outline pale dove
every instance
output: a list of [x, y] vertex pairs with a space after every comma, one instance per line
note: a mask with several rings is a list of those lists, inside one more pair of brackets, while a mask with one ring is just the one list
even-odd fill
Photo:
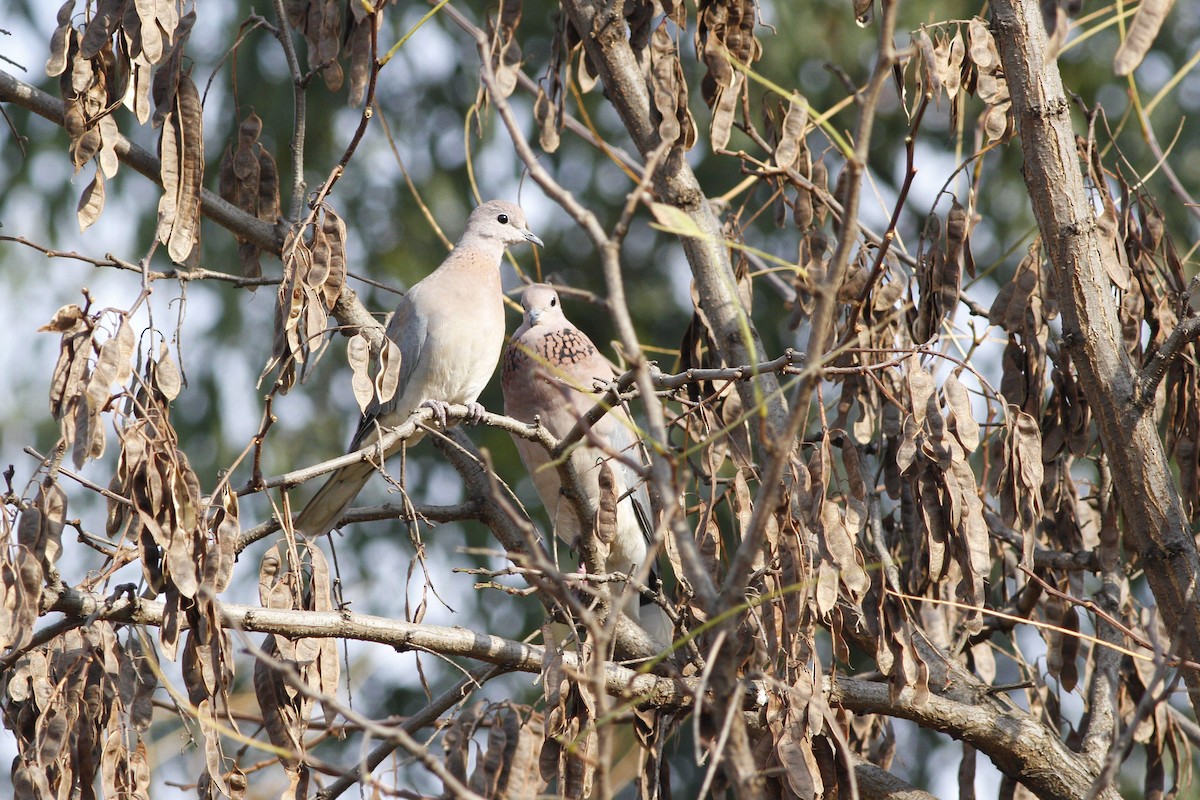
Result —
[[[444, 428], [448, 404], [464, 404], [471, 407], [474, 420], [481, 418], [484, 410], [476, 400], [494, 372], [504, 341], [505, 327], [500, 267], [506, 247], [526, 241], [541, 246], [543, 242], [528, 230], [523, 210], [513, 203], [493, 199], [472, 211], [460, 239], [438, 268], [408, 290], [399, 303], [388, 324], [385, 335], [398, 345], [401, 357], [399, 384], [393, 397], [385, 403], [373, 402], [363, 415], [349, 450], [358, 450], [377, 441], [382, 430], [403, 423], [413, 411], [423, 406], [431, 407]], [[294, 528], [310, 538], [330, 532], [375, 469], [372, 463], [365, 461], [335, 471], [295, 520]]]
[[[523, 292], [524, 323], [515, 331], [503, 359], [502, 384], [506, 414], [528, 424], [537, 419], [553, 437], [562, 439], [598, 401], [593, 389], [596, 379], [606, 383], [613, 379], [613, 370], [589, 338], [564, 316], [557, 291], [547, 284], [532, 284]], [[586, 514], [595, 513], [600, 495], [599, 481], [600, 463], [606, 461], [614, 472], [618, 496], [617, 531], [606, 561], [607, 570], [632, 574], [647, 560], [649, 502], [645, 485], [630, 464], [639, 460], [635, 431], [625, 411], [618, 405], [593, 425], [570, 457], [586, 495]], [[546, 450], [539, 444], [514, 435], [513, 439], [558, 536], [573, 548], [580, 534], [579, 518], [561, 492], [561, 480]], [[661, 607], [629, 599], [622, 609], [660, 643], [671, 642], [671, 625]], [[652, 571], [651, 586], [658, 585], [657, 573]], [[620, 597], [621, 588], [618, 584], [613, 593]]]

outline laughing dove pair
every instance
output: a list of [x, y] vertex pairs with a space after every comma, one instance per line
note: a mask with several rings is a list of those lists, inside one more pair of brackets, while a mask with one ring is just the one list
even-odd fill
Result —
[[[482, 417], [483, 408], [475, 401], [494, 373], [504, 342], [505, 326], [500, 267], [507, 246], [527, 242], [541, 246], [543, 242], [528, 229], [523, 210], [511, 202], [492, 200], [473, 210], [461, 238], [439, 267], [411, 288], [402, 298], [388, 324], [385, 335], [398, 345], [401, 357], [399, 382], [394, 397], [385, 403], [373, 402], [363, 415], [351, 445], [352, 452], [377, 442], [383, 430], [401, 424], [419, 407], [431, 407], [444, 428], [448, 404], [464, 404], [471, 408], [474, 420]], [[295, 529], [308, 537], [322, 536], [333, 528], [374, 471], [376, 465], [365, 460], [335, 471], [295, 520]], [[383, 454], [385, 458], [400, 448], [399, 442]]]
[[[558, 440], [565, 436], [598, 401], [593, 389], [597, 381], [606, 384], [614, 378], [613, 369], [588, 337], [565, 318], [558, 293], [550, 285], [534, 284], [525, 289], [522, 299], [524, 318], [504, 355], [502, 381], [506, 415], [528, 424], [536, 421]], [[582, 485], [585, 518], [589, 520], [599, 506], [601, 464], [606, 462], [613, 470], [618, 498], [616, 534], [604, 566], [611, 572], [634, 573], [648, 559], [649, 500], [645, 484], [632, 465], [640, 462], [637, 437], [632, 422], [622, 407], [617, 405], [590, 427], [579, 445], [570, 452], [570, 461]], [[573, 548], [580, 535], [580, 518], [562, 493], [560, 476], [545, 447], [515, 435], [513, 439], [558, 537]], [[672, 640], [670, 620], [661, 609], [615, 584], [613, 590], [614, 597], [624, 597], [620, 608], [661, 644]], [[654, 570], [648, 583], [654, 588], [659, 580]]]

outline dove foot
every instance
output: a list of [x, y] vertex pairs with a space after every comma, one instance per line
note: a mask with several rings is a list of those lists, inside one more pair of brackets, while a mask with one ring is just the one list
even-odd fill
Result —
[[486, 411], [485, 407], [479, 402], [474, 401], [466, 404], [468, 411], [465, 421], [471, 425], [476, 425], [483, 421]]
[[448, 425], [448, 414], [449, 404], [444, 401], [436, 400], [427, 400], [421, 403], [421, 407], [430, 408], [433, 412], [434, 419], [442, 429], [446, 429]]

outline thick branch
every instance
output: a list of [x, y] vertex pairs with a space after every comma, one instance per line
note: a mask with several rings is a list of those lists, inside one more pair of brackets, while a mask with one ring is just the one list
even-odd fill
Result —
[[[929, 700], [917, 704], [909, 687], [893, 700], [886, 684], [839, 677], [825, 684], [830, 702], [857, 713], [877, 713], [909, 719], [922, 726], [952, 734], [985, 752], [1000, 768], [1043, 797], [1076, 798], [1093, 777], [1086, 758], [1067, 749], [1053, 732], [1023, 711], [996, 698], [970, 697], [960, 690], [955, 698], [939, 693], [933, 680]], [[509, 670], [541, 673], [545, 648], [463, 629], [409, 623], [382, 617], [346, 612], [291, 611], [217, 602], [222, 624], [232, 629], [297, 637], [356, 639], [383, 644], [400, 650], [419, 649], [483, 661]], [[59, 612], [74, 618], [156, 626], [161, 625], [165, 606], [160, 602], [124, 597], [106, 600], [101, 595], [66, 588], [51, 600], [43, 613]], [[640, 704], [666, 710], [687, 711], [700, 687], [699, 679], [676, 679], [641, 673], [610, 663], [604, 669], [606, 691], [616, 696], [636, 698]], [[751, 685], [745, 701], [753, 716], [762, 712], [753, 699], [758, 689]], [[561, 655], [566, 664], [581, 669], [578, 655], [567, 651]], [[1117, 798], [1116, 793], [1099, 794], [1100, 798]]]
[[854, 754], [854, 769], [860, 800], [936, 800], [936, 796], [916, 788], [880, 767]]
[[[934, 694], [918, 704], [912, 687], [906, 687], [893, 699], [888, 684], [836, 678], [829, 685], [829, 702], [859, 714], [872, 713], [909, 719], [924, 727], [944, 732], [969, 743], [989, 756], [999, 769], [1018, 780], [1040, 797], [1055, 800], [1083, 799], [1095, 775], [1087, 760], [1067, 748], [1052, 730], [1014, 706], [1011, 712], [1003, 713], [992, 703], [965, 703]], [[1107, 800], [1118, 800], [1120, 794], [1111, 788], [1095, 796]]]
[[[989, 755], [1001, 769], [1044, 797], [1072, 798], [1082, 796], [1078, 787], [1087, 787], [1092, 777], [1083, 758], [1067, 749], [1054, 733], [1014, 705], [1007, 713], [999, 702], [966, 702], [934, 693], [922, 704], [914, 702], [912, 689], [907, 688], [893, 701], [886, 684], [840, 677], [827, 683], [826, 689], [830, 702], [857, 713], [876, 713], [906, 718], [926, 727], [956, 735]], [[544, 648], [463, 629], [410, 623], [382, 617], [348, 612], [291, 611], [217, 602], [222, 624], [233, 629], [294, 637], [339, 638], [380, 643], [400, 650], [419, 649], [483, 661], [506, 669], [537, 674], [543, 669]], [[666, 710], [683, 711], [690, 709], [700, 680], [664, 678], [608, 663], [604, 671], [606, 691], [615, 696], [637, 698], [640, 704]], [[124, 597], [109, 602], [97, 594], [66, 588], [52, 602], [44, 613], [58, 612], [78, 618], [155, 626], [161, 625], [165, 606], [159, 602]], [[582, 666], [577, 653], [563, 652], [564, 663], [578, 669]], [[745, 701], [749, 710], [760, 713], [753, 700], [756, 689], [752, 685]], [[1115, 792], [1098, 797], [1117, 798]]]
[[[1057, 283], [1057, 297], [1063, 313], [1063, 338], [1071, 350], [1088, 403], [1095, 413], [1102, 446], [1109, 460], [1127, 528], [1126, 543], [1138, 552], [1168, 630], [1181, 632], [1179, 655], [1190, 658], [1200, 656], [1200, 626], [1194, 601], [1195, 580], [1200, 571], [1200, 560], [1153, 416], [1138, 406], [1138, 375], [1125, 350], [1104, 259], [1118, 256], [1102, 243], [1080, 170], [1067, 102], [1057, 64], [1045, 59], [1046, 36], [1037, 0], [997, 0], [993, 7], [998, 42], [1018, 124], [1024, 158], [1023, 174]], [[1194, 709], [1200, 709], [1200, 676], [1188, 670], [1186, 680]]]

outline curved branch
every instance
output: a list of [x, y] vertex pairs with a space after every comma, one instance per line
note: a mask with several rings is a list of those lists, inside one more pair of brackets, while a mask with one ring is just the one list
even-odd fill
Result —
[[[894, 698], [888, 684], [838, 678], [828, 682], [829, 702], [856, 713], [876, 713], [908, 719], [924, 727], [944, 732], [969, 743], [989, 756], [999, 769], [1018, 780], [1040, 797], [1055, 800], [1081, 800], [1087, 795], [1094, 773], [1086, 759], [1068, 749], [1053, 731], [1016, 707], [1008, 713], [1002, 712], [992, 704], [969, 704], [934, 694], [919, 703], [912, 687], [905, 687]], [[1094, 796], [1103, 800], [1119, 800], [1119, 793], [1110, 787]]]
[[[887, 684], [851, 678], [826, 679], [824, 690], [830, 702], [856, 713], [878, 713], [910, 719], [921, 726], [957, 735], [991, 757], [998, 766], [1043, 797], [1068, 798], [1082, 797], [1080, 787], [1087, 787], [1092, 777], [1084, 758], [1066, 748], [1053, 732], [1015, 706], [1005, 712], [999, 702], [967, 702], [933, 693], [920, 704], [908, 686], [893, 698]], [[541, 673], [545, 648], [459, 628], [410, 623], [377, 616], [354, 613], [283, 610], [215, 602], [222, 624], [232, 629], [293, 637], [346, 638], [388, 645], [398, 650], [427, 649], [446, 655], [470, 658], [515, 671]], [[671, 678], [638, 672], [609, 662], [604, 669], [605, 688], [610, 694], [635, 700], [638, 705], [672, 711], [688, 711], [701, 684], [699, 678]], [[69, 617], [153, 626], [163, 623], [164, 603], [125, 597], [109, 601], [97, 594], [66, 588], [46, 607], [46, 612], [62, 612]], [[765, 710], [755, 699], [761, 687], [749, 685], [744, 703], [753, 718]], [[583, 668], [578, 653], [563, 652], [560, 657], [568, 667]], [[1119, 796], [1112, 790], [1097, 797], [1114, 800]], [[869, 770], [875, 778], [884, 779], [875, 768]]]

